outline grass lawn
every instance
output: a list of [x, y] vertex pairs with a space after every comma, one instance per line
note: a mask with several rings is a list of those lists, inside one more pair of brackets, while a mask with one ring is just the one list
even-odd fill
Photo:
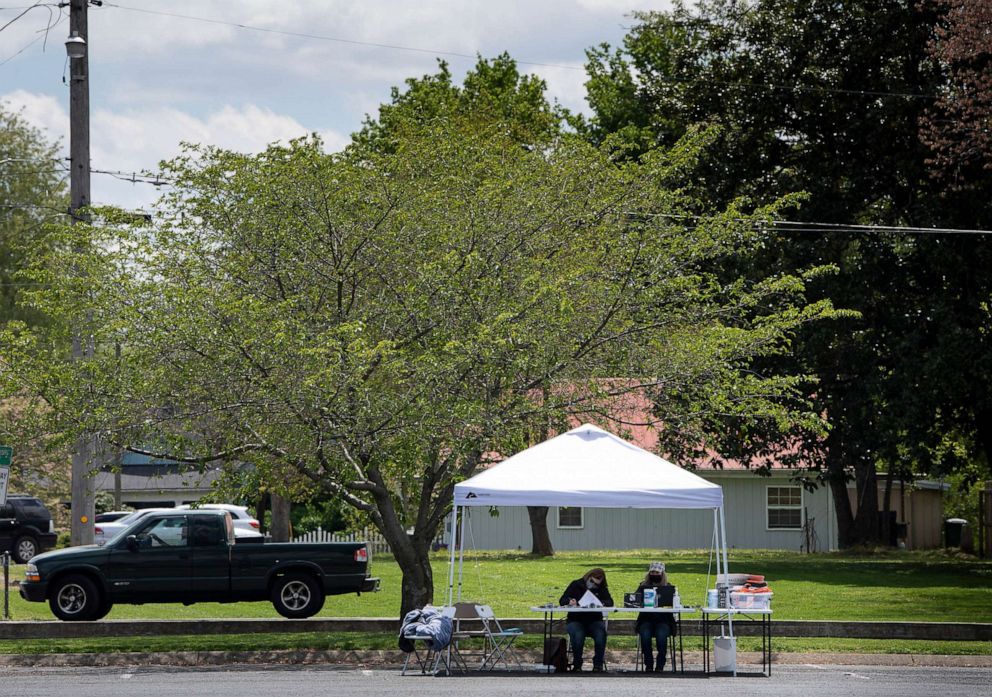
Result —
[[[774, 592], [775, 619], [992, 622], [992, 563], [939, 552], [901, 552], [875, 551], [863, 554], [839, 553], [804, 555], [790, 552], [733, 550], [730, 555], [731, 571], [764, 574]], [[671, 581], [679, 587], [683, 604], [700, 604], [705, 596], [708, 560], [707, 552], [639, 550], [598, 552], [563, 552], [548, 560], [517, 552], [476, 552], [465, 556], [462, 598], [491, 604], [500, 617], [535, 617], [528, 607], [557, 599], [567, 583], [595, 565], [605, 568], [612, 595], [619, 601], [625, 591], [633, 591], [651, 560], [665, 560]], [[382, 577], [382, 591], [376, 594], [329, 597], [320, 617], [398, 617], [401, 575], [393, 559], [381, 556], [373, 560], [373, 574]], [[114, 606], [109, 619], [183, 619], [228, 617], [279, 618], [269, 603], [200, 604], [190, 606], [174, 605]], [[823, 639], [776, 639], [776, 650], [934, 652], [934, 643]], [[313, 648], [356, 648], [322, 643], [359, 640], [349, 636], [322, 638], [273, 634], [241, 638], [256, 648], [291, 648], [300, 644]], [[52, 620], [47, 604], [25, 602], [11, 589], [11, 615], [13, 620]], [[448, 558], [438, 554], [434, 559], [436, 602], [443, 603], [447, 592]], [[948, 642], [937, 653], [992, 653], [990, 642]], [[128, 640], [129, 647], [138, 650], [149, 642], [160, 641], [173, 650], [190, 644], [179, 637]], [[384, 648], [392, 644], [392, 638], [358, 635], [366, 648]], [[205, 649], [231, 647], [231, 637], [222, 637], [215, 647], [210, 637], [200, 637]], [[23, 566], [12, 566], [11, 579], [23, 578]], [[22, 650], [1, 641], [0, 653]], [[66, 640], [57, 642], [66, 651]]]

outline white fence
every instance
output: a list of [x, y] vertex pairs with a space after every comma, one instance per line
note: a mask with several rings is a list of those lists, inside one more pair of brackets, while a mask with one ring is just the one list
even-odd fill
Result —
[[372, 554], [387, 554], [391, 551], [389, 545], [378, 531], [366, 528], [360, 531], [347, 533], [330, 533], [319, 527], [317, 529], [299, 536], [294, 537], [293, 542], [367, 542]]

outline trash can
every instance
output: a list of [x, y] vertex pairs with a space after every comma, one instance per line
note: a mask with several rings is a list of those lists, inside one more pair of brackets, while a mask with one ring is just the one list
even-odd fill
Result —
[[714, 669], [718, 672], [731, 672], [736, 673], [736, 637], [719, 636], [713, 638], [714, 656]]
[[952, 518], [945, 521], [945, 547], [949, 548], [961, 546], [962, 534], [963, 529], [967, 522], [965, 519], [957, 518]]

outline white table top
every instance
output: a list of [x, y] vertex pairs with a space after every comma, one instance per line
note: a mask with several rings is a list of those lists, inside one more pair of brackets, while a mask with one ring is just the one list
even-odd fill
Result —
[[703, 607], [699, 610], [704, 614], [723, 614], [727, 615], [744, 614], [749, 614], [772, 615], [772, 609], [745, 608], [715, 608]]
[[639, 613], [643, 612], [648, 613], [674, 614], [699, 612], [699, 608], [691, 606], [683, 606], [679, 608], [668, 607], [654, 608], [605, 607], [590, 607], [586, 608], [575, 606], [533, 606], [529, 609], [534, 612], [546, 613], [567, 612], [602, 612]]

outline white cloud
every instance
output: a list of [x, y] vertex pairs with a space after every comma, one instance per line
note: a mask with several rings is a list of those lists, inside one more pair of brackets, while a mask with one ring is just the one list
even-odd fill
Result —
[[[247, 103], [240, 107], [226, 105], [201, 118], [176, 109], [156, 107], [145, 110], [112, 111], [100, 108], [91, 114], [91, 160], [93, 168], [118, 172], [141, 172], [155, 169], [159, 161], [171, 158], [178, 154], [181, 141], [201, 143], [242, 152], [259, 152], [272, 142], [285, 142], [317, 131], [329, 151], [338, 150], [348, 143], [348, 136], [329, 128], [309, 129], [292, 117]], [[52, 96], [17, 91], [0, 97], [11, 109], [23, 111], [25, 118], [46, 132], [54, 141], [68, 132], [69, 119], [64, 107]], [[92, 199], [97, 202], [133, 207], [148, 206], [157, 196], [152, 186], [128, 184], [108, 176], [95, 174], [92, 180]]]
[[535, 73], [545, 80], [547, 87], [547, 95], [550, 100], [556, 100], [565, 107], [575, 112], [588, 112], [585, 84], [587, 77], [582, 65], [575, 63], [571, 69], [567, 65], [557, 66], [521, 66], [525, 71]]
[[60, 102], [54, 96], [35, 93], [24, 90], [17, 90], [10, 93], [0, 96], [0, 100], [8, 110], [20, 112], [27, 121], [47, 134], [50, 140], [55, 141], [68, 134], [69, 124], [69, 115]]
[[[670, 0], [432, 0], [416, 3], [405, 0], [238, 0], [174, 0], [152, 3], [124, 0], [89, 9], [93, 167], [126, 171], [154, 168], [158, 161], [174, 156], [182, 139], [250, 152], [316, 130], [331, 150], [343, 147], [366, 113], [376, 115], [380, 104], [389, 101], [391, 86], [403, 87], [405, 79], [435, 72], [438, 56], [450, 62], [455, 81], [460, 81], [478, 53], [488, 58], [507, 50], [523, 71], [539, 74], [548, 84], [548, 96], [574, 111], [586, 111], [583, 69], [584, 49], [602, 42], [620, 43], [631, 10], [668, 8]], [[66, 61], [61, 42], [68, 28], [65, 22], [51, 31], [44, 52], [41, 41], [14, 55], [48, 25], [48, 11], [37, 8], [4, 31], [0, 59], [11, 58], [0, 72], [0, 94], [25, 109], [26, 118], [64, 141], [68, 131], [67, 92], [60, 78]], [[106, 176], [93, 178], [94, 198], [129, 205], [140, 198], [137, 185], [123, 190]], [[14, 11], [0, 9], [0, 22], [14, 18]]]

